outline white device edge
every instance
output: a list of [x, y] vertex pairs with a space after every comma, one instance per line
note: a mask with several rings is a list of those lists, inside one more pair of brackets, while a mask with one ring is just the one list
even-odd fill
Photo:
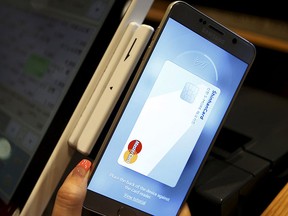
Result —
[[123, 36], [118, 45], [116, 50], [98, 83], [93, 92], [91, 97], [86, 106], [79, 119], [68, 140], [68, 144], [73, 147], [77, 148], [77, 143], [80, 136], [93, 111], [93, 110], [97, 104], [104, 90], [104, 89], [116, 68], [129, 42], [133, 36], [134, 33], [139, 26], [140, 25], [135, 22], [131, 22], [128, 26]]
[[106, 87], [91, 115], [81, 134], [77, 143], [77, 150], [83, 154], [88, 155], [91, 151], [105, 124], [107, 120], [118, 100], [131, 75], [135, 68], [147, 45], [154, 31], [154, 30], [151, 26], [143, 24], [136, 30], [125, 51], [122, 56], [122, 57]]
[[[121, 22], [110, 43], [93, 75], [76, 108], [73, 113], [72, 117], [76, 125], [81, 116], [93, 94], [97, 86], [101, 80], [101, 78], [105, 70], [109, 66], [110, 61], [114, 54], [129, 24], [134, 22], [140, 24], [142, 23], [144, 19], [143, 15], [148, 12], [154, 0], [132, 0]], [[77, 144], [73, 145], [74, 143], [70, 146], [76, 148]], [[69, 132], [72, 133], [73, 129]]]

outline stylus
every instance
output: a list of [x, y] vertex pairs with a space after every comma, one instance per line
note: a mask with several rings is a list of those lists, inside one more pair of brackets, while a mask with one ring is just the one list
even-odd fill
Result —
[[77, 145], [77, 150], [82, 153], [86, 155], [90, 153], [105, 124], [107, 120], [118, 100], [127, 82], [147, 45], [148, 42], [154, 30], [151, 26], [145, 25], [141, 25], [135, 32], [119, 62], [116, 69], [108, 83], [96, 106], [91, 115], [78, 140]]
[[135, 22], [131, 22], [128, 26], [126, 30], [109, 63], [103, 74], [94, 91], [91, 97], [84, 110], [79, 119], [68, 140], [69, 145], [75, 147], [76, 149], [78, 139], [80, 136], [87, 122], [99, 100], [100, 97], [104, 90], [104, 89], [112, 75], [113, 72], [117, 66], [129, 42], [133, 36], [134, 32], [138, 29], [139, 25]]

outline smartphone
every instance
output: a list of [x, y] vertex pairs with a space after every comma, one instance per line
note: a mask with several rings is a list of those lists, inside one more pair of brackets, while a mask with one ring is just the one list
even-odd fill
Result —
[[190, 192], [218, 134], [230, 108], [255, 58], [256, 52], [254, 45], [181, 0], [170, 4], [151, 42], [135, 75], [112, 124], [96, 157], [93, 170], [88, 185], [84, 208], [102, 215], [177, 215]]

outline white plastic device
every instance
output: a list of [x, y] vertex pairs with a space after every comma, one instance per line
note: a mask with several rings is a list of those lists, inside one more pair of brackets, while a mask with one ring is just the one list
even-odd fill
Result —
[[97, 104], [84, 127], [82, 133], [81, 133], [77, 142], [77, 150], [83, 154], [88, 155], [91, 151], [104, 126], [106, 122], [121, 94], [126, 84], [141, 56], [154, 30], [151, 26], [145, 25], [140, 25], [136, 30], [132, 37], [121, 58], [106, 87]]
[[98, 102], [100, 97], [104, 90], [104, 89], [112, 75], [120, 60], [120, 59], [124, 52], [128, 44], [134, 33], [139, 26], [139, 24], [135, 22], [131, 22], [128, 26], [120, 42], [115, 51], [115, 52], [106, 68], [103, 73], [103, 74], [95, 88], [90, 99], [81, 115], [79, 119], [68, 140], [68, 144], [73, 147], [77, 148], [77, 143], [80, 136], [87, 122]]

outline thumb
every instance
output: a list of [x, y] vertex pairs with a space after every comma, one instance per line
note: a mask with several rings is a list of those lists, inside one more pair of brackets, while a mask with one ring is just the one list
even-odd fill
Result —
[[66, 178], [64, 182], [58, 191], [55, 202], [52, 215], [55, 216], [80, 216], [82, 211], [82, 207], [86, 194], [86, 190], [88, 179], [89, 174], [92, 163], [88, 159], [84, 159], [78, 163], [78, 164], [70, 173]]

